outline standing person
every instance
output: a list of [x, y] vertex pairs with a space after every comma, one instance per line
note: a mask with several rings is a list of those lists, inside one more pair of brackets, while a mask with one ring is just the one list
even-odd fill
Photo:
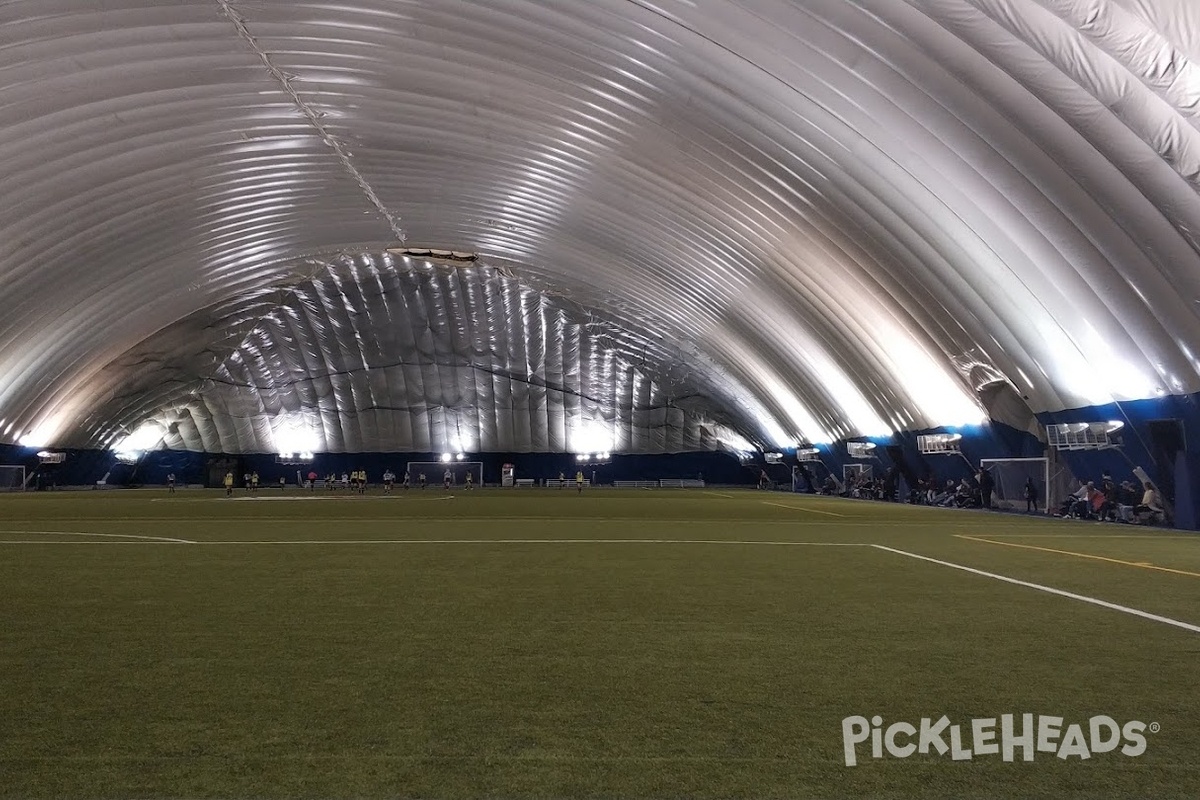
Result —
[[982, 507], [986, 510], [992, 509], [992, 497], [994, 489], [994, 481], [989, 469], [981, 468], [978, 473], [977, 481], [978, 480], [981, 496]]
[[407, 469], [403, 475], [402, 482], [402, 488], [407, 491], [410, 487], [410, 475]]
[[308, 486], [310, 492], [315, 491], [315, 481], [317, 478], [317, 474], [314, 470], [310, 470], [307, 476]]
[[577, 490], [581, 495], [584, 484], [584, 475], [581, 470], [577, 471], [576, 478]]
[[175, 493], [176, 483], [176, 479], [175, 474], [172, 472], [167, 475], [167, 482], [168, 492], [171, 494]]
[[256, 494], [258, 489], [260, 478], [256, 470], [251, 475], [251, 492]]
[[383, 478], [384, 488], [385, 494], [391, 494], [395, 477], [390, 468], [389, 468], [384, 471]]
[[1024, 498], [1026, 502], [1026, 512], [1038, 513], [1038, 493], [1037, 488], [1032, 477], [1028, 477], [1024, 487]]
[[286, 489], [286, 476], [281, 476], [279, 480], [279, 485], [282, 492]]
[[565, 473], [560, 470], [559, 481], [559, 490], [563, 489], [566, 483]]
[[465, 487], [468, 491], [473, 488], [473, 475], [469, 470], [465, 477]]
[[420, 488], [423, 490], [427, 487], [427, 479], [426, 474], [422, 471], [419, 475], [419, 480]]
[[1105, 521], [1117, 518], [1117, 487], [1109, 471], [1105, 470], [1102, 474], [1099, 492], [1100, 498], [1094, 502], [1095, 511], [1100, 520]]
[[229, 470], [224, 477], [224, 484], [226, 491], [226, 497], [232, 497], [234, 484], [234, 474]]
[[248, 494], [250, 490], [250, 479], [251, 477], [249, 472], [245, 472], [243, 476], [243, 483], [244, 489]]
[[453, 476], [451, 471], [448, 467], [444, 474], [444, 487], [446, 490], [450, 490], [453, 479]]
[[360, 469], [358, 472], [358, 487], [360, 495], [365, 495], [365, 492], [367, 484], [367, 474], [365, 469]]

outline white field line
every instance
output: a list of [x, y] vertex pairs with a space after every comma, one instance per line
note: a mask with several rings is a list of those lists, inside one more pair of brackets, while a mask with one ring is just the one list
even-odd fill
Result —
[[873, 548], [955, 569], [1015, 585], [1021, 586], [1113, 610], [1183, 629], [1195, 633], [1200, 633], [1200, 626], [1087, 596], [1035, 583], [1012, 578], [950, 562], [941, 560], [878, 544], [872, 544]]
[[[194, 540], [166, 537], [125, 534], [104, 533], [69, 531], [2, 530], [1, 530], [0, 535], [8, 534], [62, 536], [101, 537], [122, 540], [124, 539], [163, 543], [196, 544]], [[32, 543], [43, 543], [38, 540]]]
[[783, 504], [770, 501], [763, 501], [764, 504], [787, 509], [796, 511], [800, 511], [825, 515], [842, 518], [846, 517], [847, 515], [805, 507], [800, 507]]
[[[656, 518], [649, 520], [644, 516], [532, 516], [527, 514], [501, 515], [464, 514], [451, 517], [399, 514], [395, 516], [322, 516], [312, 520], [302, 517], [265, 517], [242, 515], [230, 515], [211, 518], [207, 521], [218, 522], [251, 521], [261, 526], [274, 525], [294, 526], [298, 521], [370, 523], [383, 522], [394, 524], [436, 523], [440, 525], [471, 522], [489, 522], [502, 521], [568, 523], [582, 524], [616, 522], [698, 526], [702, 525], [751, 526], [757, 527], [774, 525], [822, 527], [862, 527], [879, 528], [881, 523], [876, 519], [843, 517], [844, 521], [834, 521], [767, 518], [749, 519], [742, 517], [725, 519], [719, 518], [692, 519], [680, 518]], [[194, 516], [155, 515], [134, 517], [95, 516], [91, 517], [73, 517], [69, 522], [122, 524], [164, 522], [197, 522]], [[892, 521], [887, 523], [888, 528], [925, 528], [944, 533], [979, 533], [978, 525], [947, 525], [945, 521]], [[1026, 524], [992, 524], [987, 526], [985, 535], [997, 536], [996, 530], [1029, 530]], [[15, 518], [4, 520], [3, 524], [43, 524], [48, 520]], [[810, 510], [789, 506], [780, 506], [793, 510]], [[1200, 540], [1200, 536], [1184, 536], [1190, 538]]]
[[523, 539], [403, 539], [327, 540], [242, 540], [202, 541], [197, 544], [214, 545], [306, 545], [339, 544], [464, 544], [472, 545], [510, 544], [678, 544], [701, 545], [744, 545], [814, 547], [866, 547], [863, 543], [732, 540], [677, 539], [591, 539], [585, 538], [551, 539], [527, 538]]
[[734, 495], [713, 491], [706, 490], [702, 493], [706, 494], [720, 497], [730, 499], [735, 499]]
[[[522, 539], [350, 539], [314, 540], [306, 539], [284, 540], [189, 540], [160, 537], [132, 537], [141, 541], [66, 541], [44, 542], [39, 540], [9, 541], [0, 540], [0, 544], [177, 544], [204, 545], [351, 545], [374, 544], [426, 545], [437, 544], [493, 545], [534, 544], [678, 544], [701, 545], [748, 545], [794, 547], [867, 547], [871, 545], [860, 543], [834, 542], [805, 542], [758, 540], [653, 539], [638, 538], [604, 539], [573, 538], [567, 539], [526, 538]], [[73, 534], [87, 536], [105, 536], [122, 537], [117, 534]], [[38, 533], [29, 531], [0, 531], [0, 533]], [[67, 534], [67, 532], [47, 532], [57, 534]]]

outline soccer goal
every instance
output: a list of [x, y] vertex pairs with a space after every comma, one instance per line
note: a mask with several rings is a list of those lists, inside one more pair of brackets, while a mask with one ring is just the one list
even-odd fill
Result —
[[1035, 489], [1037, 510], [1046, 512], [1048, 502], [1052, 503], [1057, 500], [1052, 489], [1049, 459], [1044, 457], [1028, 458], [981, 459], [980, 467], [990, 472], [994, 481], [993, 502], [997, 508], [1008, 510], [1025, 511], [1027, 507], [1025, 496], [1025, 488], [1027, 481], [1032, 480]]
[[26, 487], [26, 470], [24, 466], [20, 465], [0, 465], [0, 492], [13, 491], [24, 491]]
[[444, 486], [446, 472], [450, 472], [451, 488], [461, 488], [467, 484], [467, 476], [471, 475], [471, 485], [475, 487], [483, 487], [483, 462], [455, 461], [446, 462], [432, 461], [420, 461], [407, 463], [407, 472], [411, 486], [420, 486], [420, 475], [425, 474], [427, 484], [432, 487]]

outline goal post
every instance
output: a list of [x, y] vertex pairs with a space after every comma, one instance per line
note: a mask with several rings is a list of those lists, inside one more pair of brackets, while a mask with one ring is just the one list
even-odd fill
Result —
[[452, 488], [463, 488], [467, 482], [467, 476], [471, 475], [471, 485], [478, 488], [483, 486], [483, 463], [476, 461], [454, 461], [449, 462], [435, 461], [416, 461], [408, 462], [406, 469], [411, 486], [420, 486], [420, 475], [425, 474], [427, 486], [440, 487], [444, 485], [446, 472], [450, 472]]
[[1053, 507], [1053, 503], [1057, 500], [1051, 480], [1049, 459], [1044, 457], [1034, 458], [1007, 458], [981, 459], [980, 467], [989, 471], [993, 479], [993, 502], [996, 507], [1005, 510], [1025, 511], [1027, 507], [1025, 496], [1025, 486], [1027, 481], [1032, 479], [1036, 492], [1036, 506], [1039, 511], [1044, 512]]
[[26, 468], [22, 465], [0, 465], [0, 492], [24, 491], [26, 487]]

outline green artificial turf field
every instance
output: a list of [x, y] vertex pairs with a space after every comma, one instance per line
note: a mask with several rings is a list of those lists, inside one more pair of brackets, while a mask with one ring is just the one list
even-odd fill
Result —
[[[295, 494], [251, 499], [195, 490], [58, 493], [0, 497], [0, 794], [10, 797], [1077, 797], [1200, 797], [1200, 537], [1170, 531], [742, 491], [489, 490], [445, 496], [440, 490], [361, 497]], [[1026, 714], [1065, 718], [1053, 748], [1095, 716], [1146, 724], [1144, 754], [1036, 752], [1032, 763], [988, 753], [954, 761], [950, 753], [873, 758], [869, 729], [847, 767], [842, 720], [880, 715], [883, 727], [947, 716], [971, 750], [974, 721]]]

